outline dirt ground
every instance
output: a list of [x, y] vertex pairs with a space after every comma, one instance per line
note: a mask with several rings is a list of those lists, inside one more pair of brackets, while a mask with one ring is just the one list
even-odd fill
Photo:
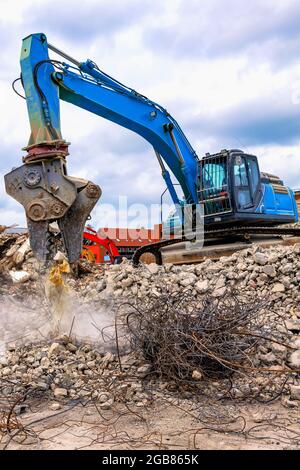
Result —
[[64, 406], [58, 411], [53, 412], [50, 407], [50, 402], [33, 402], [24, 414], [17, 417], [18, 422], [11, 420], [11, 433], [2, 438], [1, 449], [40, 449], [44, 450], [63, 449], [88, 449], [92, 450], [129, 449], [161, 450], [165, 449], [180, 450], [199, 450], [278, 449], [300, 449], [300, 416], [299, 409], [287, 409], [279, 403], [262, 404], [224, 403], [190, 403], [187, 399], [185, 405], [177, 405], [175, 399], [153, 404], [143, 408], [134, 407], [125, 409], [124, 404], [107, 411], [100, 410], [93, 404], [86, 405], [73, 403]]
[[[299, 370], [300, 325], [298, 277], [298, 249], [293, 251], [285, 249], [261, 253], [249, 252], [218, 265], [207, 263], [200, 268], [190, 266], [179, 268], [142, 267], [138, 272], [129, 263], [108, 269], [90, 268], [77, 279], [69, 278], [67, 289], [49, 287], [49, 274], [41, 274], [35, 267], [29, 253], [22, 266], [30, 274], [27, 283], [14, 284], [6, 271], [0, 283], [0, 385], [0, 450], [79, 449], [111, 450], [115, 449], [178, 450], [300, 449], [300, 393]], [[115, 312], [122, 306], [128, 321], [128, 299], [138, 299], [131, 308], [140, 315], [133, 317], [132, 310], [123, 339], [124, 322], [119, 314], [118, 342], [116, 336]], [[232, 293], [236, 270], [240, 279], [239, 290], [244, 296], [240, 304], [224, 302]], [[5, 252], [4, 264], [14, 263], [14, 256], [19, 255], [20, 243]], [[259, 292], [266, 292], [276, 305], [266, 309]], [[224, 371], [224, 367], [234, 373], [219, 379], [207, 372]], [[253, 282], [260, 276], [259, 285]], [[253, 340], [245, 343], [246, 336]], [[217, 333], [212, 340], [211, 331]], [[203, 266], [208, 270], [203, 275]]]

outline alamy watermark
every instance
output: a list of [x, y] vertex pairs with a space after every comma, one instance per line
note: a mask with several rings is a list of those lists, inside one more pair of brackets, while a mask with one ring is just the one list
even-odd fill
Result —
[[176, 238], [179, 241], [193, 242], [188, 244], [187, 249], [198, 249], [203, 246], [204, 232], [204, 215], [203, 206], [200, 204], [195, 205], [185, 204], [174, 205], [165, 203], [148, 205], [140, 203], [128, 204], [128, 200], [126, 196], [120, 196], [117, 201], [117, 205], [111, 204], [99, 204], [95, 213], [98, 227], [101, 227], [101, 236], [122, 241], [133, 240], [148, 241], [150, 242], [161, 238], [166, 239]]

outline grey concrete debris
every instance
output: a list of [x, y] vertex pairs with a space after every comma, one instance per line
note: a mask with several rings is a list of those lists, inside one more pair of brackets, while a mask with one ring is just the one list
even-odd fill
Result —
[[[89, 271], [77, 279], [67, 276], [65, 281], [74, 299], [99, 308], [114, 302], [125, 302], [133, 298], [146, 299], [151, 295], [160, 296], [163, 292], [171, 296], [183, 293], [200, 302], [207, 293], [218, 301], [233, 289], [250, 301], [268, 299], [268, 307], [263, 312], [265, 324], [271, 333], [275, 332], [280, 341], [271, 343], [259, 352], [253, 359], [254, 366], [277, 371], [278, 381], [282, 370], [288, 368], [292, 371], [291, 380], [284, 391], [286, 395], [285, 406], [294, 406], [299, 399], [300, 341], [300, 244], [291, 247], [277, 246], [267, 249], [251, 247], [216, 261], [208, 259], [197, 265], [142, 265], [135, 269], [128, 261], [112, 266], [88, 266]], [[139, 396], [135, 387], [140, 386], [143, 380], [152, 379], [151, 364], [145, 364], [145, 359], [129, 357], [121, 361], [123, 370], [121, 376], [117, 356], [106, 350], [74, 341], [67, 334], [40, 345], [22, 346], [7, 343], [5, 355], [0, 354], [0, 382], [5, 393], [13, 393], [22, 384], [39, 390], [56, 398], [57, 402], [51, 410], [59, 409], [57, 403], [64, 400], [79, 398], [100, 400], [102, 410], [113, 406], [112, 395], [101, 397], [106, 391], [106, 377], [111, 377], [118, 390], [124, 391], [124, 374], [133, 374], [135, 378], [126, 389], [126, 398], [142, 404], [146, 398]], [[1, 252], [0, 257], [0, 295], [31, 296], [39, 306], [41, 268], [32, 254], [26, 236], [14, 236], [9, 240], [6, 235], [0, 235]], [[191, 379], [200, 385], [204, 382], [201, 372], [194, 370]], [[234, 388], [234, 395], [240, 398], [246, 394], [242, 383]]]

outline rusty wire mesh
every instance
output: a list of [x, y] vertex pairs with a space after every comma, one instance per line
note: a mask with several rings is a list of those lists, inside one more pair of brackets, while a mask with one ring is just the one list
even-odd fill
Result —
[[276, 330], [270, 330], [270, 321], [266, 321], [266, 312], [269, 312], [270, 306], [268, 301], [255, 299], [251, 301], [235, 291], [231, 291], [221, 298], [216, 298], [210, 295], [206, 295], [201, 299], [191, 298], [189, 294], [180, 292], [173, 294], [149, 295], [147, 300], [137, 298], [132, 302], [123, 302], [120, 307], [127, 309], [126, 324], [131, 344], [132, 350], [141, 353], [145, 360], [152, 364], [152, 372], [161, 377], [183, 383], [193, 382], [193, 372], [198, 371], [203, 377], [212, 379], [228, 377], [234, 372], [246, 374], [257, 367], [256, 354], [260, 345], [272, 342], [281, 342]]

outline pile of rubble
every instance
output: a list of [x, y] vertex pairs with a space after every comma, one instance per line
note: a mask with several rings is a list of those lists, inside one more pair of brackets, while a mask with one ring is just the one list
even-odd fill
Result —
[[273, 349], [269, 351], [259, 347], [257, 356], [253, 361], [253, 371], [243, 370], [239, 373], [218, 379], [207, 379], [196, 369], [179, 384], [177, 377], [165, 379], [157, 374], [154, 365], [135, 352], [119, 356], [92, 345], [77, 342], [66, 335], [61, 335], [52, 342], [44, 341], [39, 344], [31, 344], [21, 347], [10, 344], [6, 353], [0, 357], [0, 396], [4, 398], [32, 396], [50, 400], [50, 406], [54, 403], [54, 409], [59, 409], [59, 404], [73, 400], [97, 403], [100, 409], [107, 410], [118, 403], [133, 404], [139, 407], [145, 406], [155, 399], [164, 398], [170, 394], [179, 392], [178, 397], [179, 402], [188, 399], [197, 401], [201, 396], [218, 399], [257, 399], [264, 403], [280, 397], [283, 405], [292, 408], [300, 407], [300, 389], [299, 370], [293, 369], [290, 359], [291, 353], [288, 349], [289, 344], [299, 345], [299, 339], [290, 338], [290, 342], [286, 346], [279, 343], [273, 343]]
[[216, 298], [223, 297], [227, 289], [234, 287], [247, 293], [263, 296], [270, 295], [278, 308], [284, 308], [287, 313], [296, 318], [300, 316], [300, 309], [296, 309], [300, 301], [300, 292], [298, 288], [300, 280], [300, 245], [296, 244], [292, 247], [276, 247], [269, 249], [261, 249], [253, 247], [238, 252], [229, 257], [224, 257], [217, 261], [208, 259], [201, 264], [193, 265], [183, 265], [179, 266], [168, 264], [160, 267], [155, 264], [145, 265], [139, 268], [135, 268], [127, 262], [106, 269], [100, 279], [90, 282], [79, 283], [79, 287], [84, 295], [97, 300], [102, 298], [101, 292], [125, 297], [136, 296], [140, 298], [152, 292], [187, 292], [194, 297], [209, 292]]
[[[135, 268], [126, 259], [121, 265], [107, 266], [87, 266], [86, 272], [77, 279], [67, 274], [65, 281], [73, 297], [83, 303], [93, 303], [96, 307], [112, 301], [119, 305], [137, 299], [142, 302], [150, 297], [159, 297], [163, 294], [174, 295], [183, 294], [187, 300], [186, 309], [190, 308], [188, 299], [200, 301], [208, 295], [217, 302], [225, 297], [228, 292], [235, 290], [251, 302], [267, 299], [267, 306], [262, 311], [265, 327], [276, 340], [263, 345], [259, 345], [253, 363], [253, 368], [272, 371], [272, 379], [256, 375], [256, 379], [261, 381], [262, 387], [253, 386], [251, 393], [256, 389], [261, 393], [262, 388], [278, 389], [283, 377], [287, 377], [281, 389], [287, 406], [300, 406], [300, 293], [299, 289], [300, 273], [300, 244], [291, 247], [277, 246], [267, 249], [252, 246], [231, 256], [215, 261], [208, 259], [201, 264], [176, 266], [169, 264], [162, 266], [151, 264]], [[114, 356], [85, 345], [75, 344], [68, 337], [49, 345], [45, 343], [39, 346], [27, 346], [20, 349], [12, 346], [0, 366], [0, 384], [9, 393], [24, 385], [44, 391], [55, 397], [78, 398], [87, 396], [98, 400], [105, 405], [113, 397], [107, 392], [109, 382], [117, 387], [114, 401], [119, 395], [118, 386], [123, 396], [141, 403], [146, 399], [141, 381], [135, 378], [148, 375], [151, 367], [140, 358], [129, 357], [130, 366], [121, 367]], [[31, 251], [26, 236], [12, 236], [0, 235], [0, 275], [5, 276], [5, 288], [1, 294], [15, 293], [20, 289], [28, 293], [36, 292], [40, 278], [40, 269]], [[240, 378], [233, 394], [236, 398], [244, 396], [249, 388], [249, 380]], [[194, 382], [200, 381], [194, 373]], [[211, 387], [205, 385], [203, 393]], [[101, 398], [103, 392], [109, 394]]]
[[62, 335], [49, 344], [45, 343], [18, 348], [11, 343], [7, 352], [0, 360], [0, 397], [10, 397], [19, 394], [37, 393], [56, 400], [74, 400], [79, 399], [96, 401], [101, 409], [109, 409], [115, 401], [132, 402], [139, 406], [144, 404], [147, 397], [143, 394], [141, 381], [149, 371], [149, 365], [141, 363], [132, 355], [123, 356], [121, 368], [114, 354], [102, 352], [87, 344], [83, 345], [77, 344], [66, 335]]
[[[169, 264], [160, 267], [155, 264], [143, 265], [139, 268], [134, 268], [131, 263], [124, 259], [123, 264], [110, 266], [89, 266], [85, 275], [76, 280], [69, 277], [68, 284], [82, 296], [95, 301], [100, 301], [108, 295], [127, 298], [133, 296], [144, 297], [150, 293], [173, 292], [187, 292], [194, 297], [210, 292], [216, 298], [222, 298], [228, 289], [234, 287], [252, 296], [270, 296], [274, 303], [292, 319], [300, 318], [300, 292], [298, 288], [300, 281], [300, 243], [293, 246], [276, 246], [266, 249], [255, 246], [251, 246], [228, 257], [222, 257], [218, 262], [208, 259], [201, 264], [180, 266]], [[26, 235], [2, 235], [0, 237], [0, 272], [8, 272], [14, 283], [35, 281], [39, 278], [39, 264], [33, 255]]]
[[9, 276], [13, 282], [18, 283], [26, 282], [30, 280], [38, 280], [38, 274], [39, 264], [33, 255], [29, 242], [28, 235], [8, 234], [2, 233], [0, 236], [0, 273], [3, 272], [9, 273]]

